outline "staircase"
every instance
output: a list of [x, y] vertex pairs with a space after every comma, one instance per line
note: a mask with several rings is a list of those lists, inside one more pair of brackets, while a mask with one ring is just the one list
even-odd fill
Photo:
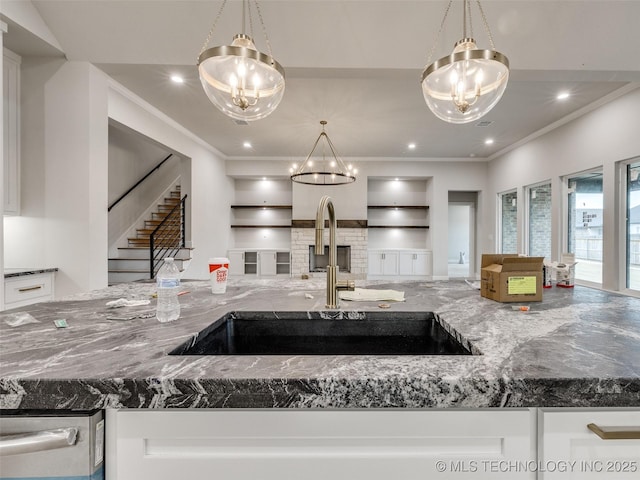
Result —
[[108, 283], [110, 284], [150, 279], [150, 236], [158, 226], [166, 219], [161, 236], [155, 238], [154, 247], [174, 247], [179, 249], [174, 256], [176, 264], [181, 272], [191, 259], [191, 248], [180, 248], [181, 238], [181, 227], [180, 216], [175, 214], [171, 217], [167, 218], [174, 208], [180, 204], [181, 198], [180, 186], [178, 185], [164, 200], [162, 204], [157, 205], [156, 211], [151, 214], [151, 218], [145, 220], [142, 228], [137, 228], [135, 237], [128, 238], [128, 245], [124, 247], [119, 247], [117, 257], [108, 259]]

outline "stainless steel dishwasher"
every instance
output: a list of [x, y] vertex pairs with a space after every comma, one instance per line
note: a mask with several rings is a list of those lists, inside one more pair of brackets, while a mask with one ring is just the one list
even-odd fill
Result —
[[104, 414], [103, 410], [79, 411], [0, 410], [0, 480], [11, 479], [20, 479], [41, 480], [47, 479], [104, 480]]

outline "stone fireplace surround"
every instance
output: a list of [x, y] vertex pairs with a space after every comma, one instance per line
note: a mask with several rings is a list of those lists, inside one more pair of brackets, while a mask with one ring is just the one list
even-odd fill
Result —
[[[344, 228], [338, 227], [336, 234], [336, 239], [337, 245], [351, 246], [351, 273], [345, 273], [341, 272], [337, 273], [343, 278], [354, 279], [366, 279], [367, 271], [367, 263], [368, 231], [366, 225], [363, 227], [357, 227], [353, 228], [349, 227]], [[309, 274], [315, 277], [323, 277], [327, 273], [319, 272], [309, 273], [309, 245], [315, 244], [315, 228], [309, 228], [293, 226], [291, 229], [291, 272], [293, 276], [299, 276], [305, 274]], [[324, 236], [325, 245], [328, 245], [329, 239], [329, 230], [325, 227]]]

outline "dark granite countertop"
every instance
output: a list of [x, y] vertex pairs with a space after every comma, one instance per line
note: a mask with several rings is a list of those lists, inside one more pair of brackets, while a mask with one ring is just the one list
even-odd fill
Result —
[[[154, 317], [128, 320], [108, 320], [114, 313], [123, 318], [133, 312], [153, 312], [155, 299], [148, 305], [110, 309], [105, 302], [119, 298], [149, 299], [156, 289], [152, 283], [124, 284], [61, 301], [37, 304], [0, 315], [0, 408], [45, 408], [68, 409], [115, 408], [210, 408], [233, 407], [272, 408], [455, 408], [554, 406], [608, 407], [640, 406], [640, 299], [582, 287], [545, 290], [543, 302], [532, 303], [530, 312], [513, 311], [511, 304], [502, 304], [483, 298], [465, 282], [358, 282], [358, 287], [404, 290], [406, 302], [391, 304], [389, 311], [432, 311], [481, 351], [483, 355], [439, 356], [167, 356], [169, 352], [230, 310], [286, 311], [316, 311], [324, 309], [324, 280], [316, 278], [309, 280], [285, 279], [231, 280], [226, 294], [212, 295], [207, 282], [182, 282], [187, 294], [180, 297], [182, 312], [180, 320], [162, 325]], [[342, 302], [343, 311], [379, 311], [378, 302]], [[15, 312], [28, 312], [37, 322], [11, 327], [6, 322], [15, 319]], [[69, 327], [56, 329], [53, 321], [65, 318]]]
[[9, 278], [14, 277], [25, 276], [44, 273], [57, 272], [59, 268], [4, 268], [4, 278]]

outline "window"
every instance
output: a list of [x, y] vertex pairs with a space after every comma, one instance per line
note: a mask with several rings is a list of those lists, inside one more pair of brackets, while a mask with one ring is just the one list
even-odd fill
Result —
[[626, 277], [626, 287], [631, 290], [640, 291], [640, 162], [638, 161], [627, 164], [626, 169]]
[[547, 261], [551, 259], [552, 222], [551, 183], [545, 183], [543, 184], [533, 185], [526, 188], [528, 204], [528, 255], [533, 256], [546, 257]]
[[499, 207], [500, 211], [499, 218], [500, 223], [499, 252], [505, 254], [513, 254], [518, 253], [517, 236], [517, 193], [516, 190], [499, 194]]
[[600, 284], [602, 283], [603, 237], [603, 176], [601, 171], [592, 171], [567, 178], [567, 215], [567, 238], [566, 251], [575, 255], [576, 264], [575, 271], [575, 279]]

